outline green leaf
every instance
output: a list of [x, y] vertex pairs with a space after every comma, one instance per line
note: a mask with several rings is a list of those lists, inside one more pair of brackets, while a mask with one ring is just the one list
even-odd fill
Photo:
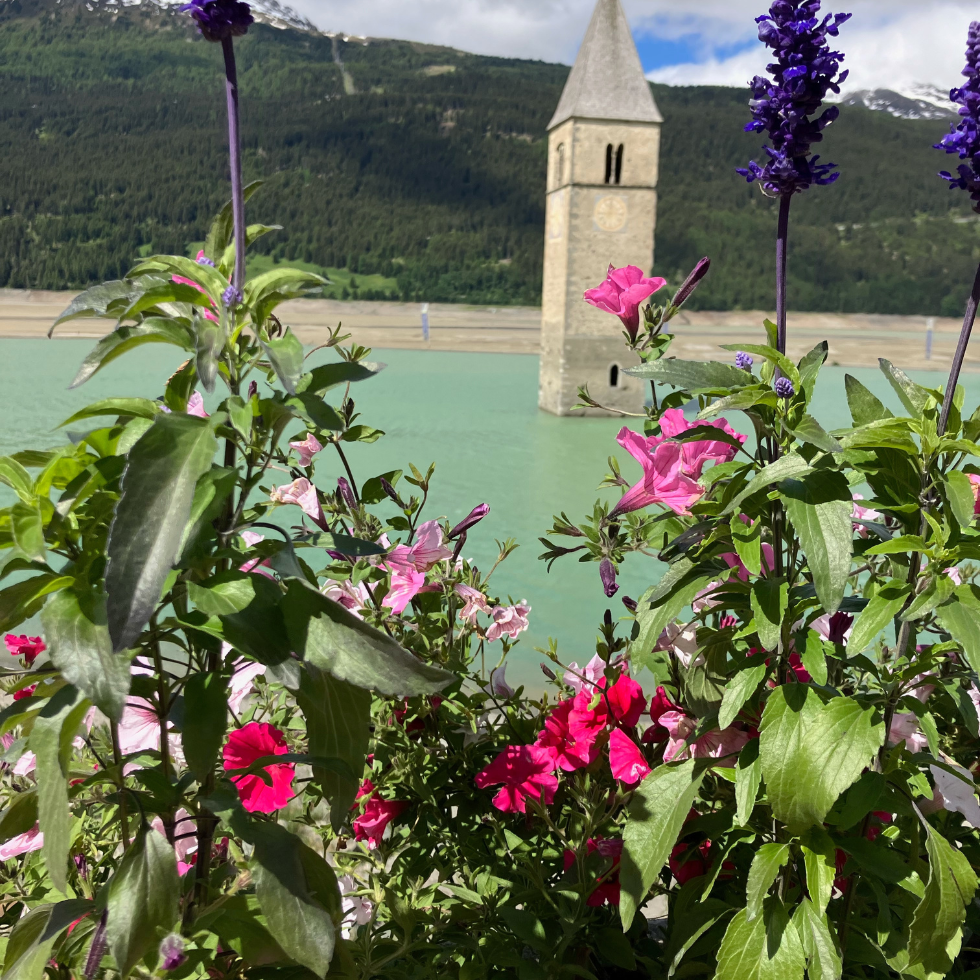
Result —
[[873, 393], [853, 376], [845, 375], [845, 383], [846, 395], [853, 422], [857, 428], [879, 420], [893, 417], [893, 415]]
[[97, 707], [112, 720], [120, 721], [131, 686], [130, 655], [113, 653], [108, 631], [104, 596], [72, 590], [63, 590], [47, 603], [41, 618], [51, 659], [67, 681], [77, 688]]
[[682, 585], [671, 595], [652, 601], [645, 595], [639, 602], [637, 615], [640, 631], [632, 649], [632, 655], [640, 664], [657, 644], [663, 631], [711, 580], [709, 576], [699, 576]]
[[961, 471], [952, 471], [945, 477], [944, 481], [947, 497], [954, 516], [961, 525], [968, 528], [973, 524], [975, 503], [973, 492], [973, 485], [968, 474]]
[[153, 317], [145, 320], [138, 325], [120, 327], [101, 340], [83, 362], [70, 386], [70, 390], [79, 387], [107, 365], [129, 351], [150, 343], [164, 343], [190, 351], [195, 350], [194, 339], [190, 331], [179, 322], [161, 317]]
[[349, 428], [345, 431], [342, 437], [343, 441], [350, 442], [359, 442], [371, 444], [376, 442], [385, 435], [384, 431], [376, 429], [366, 425], [356, 425]]
[[232, 570], [222, 572], [200, 583], [188, 582], [188, 597], [195, 607], [210, 616], [218, 616], [233, 615], [242, 611], [255, 601], [256, 587], [252, 576], [239, 571]]
[[747, 701], [754, 695], [765, 676], [767, 669], [764, 663], [741, 671], [731, 678], [725, 688], [724, 695], [718, 717], [718, 728], [723, 731], [729, 727]]
[[42, 607], [47, 596], [52, 593], [73, 585], [75, 580], [69, 576], [59, 576], [52, 574], [42, 574], [26, 579], [0, 591], [0, 633], [11, 630], [37, 613]]
[[974, 672], [980, 672], [980, 630], [976, 627], [980, 619], [980, 604], [967, 584], [956, 589], [956, 598], [937, 608], [937, 616], [942, 627], [962, 646], [967, 659]]
[[811, 415], [805, 415], [793, 430], [798, 439], [815, 447], [825, 452], [834, 453], [842, 452], [842, 445], [824, 430], [822, 426]]
[[801, 653], [801, 661], [803, 666], [818, 685], [826, 685], [828, 677], [828, 672], [823, 641], [815, 631], [809, 630], [806, 635], [803, 649]]
[[880, 588], [854, 622], [847, 646], [850, 654], [854, 655], [863, 652], [873, 642], [880, 632], [888, 626], [901, 611], [911, 590], [910, 586], [893, 579]]
[[[338, 431], [344, 428], [344, 422], [333, 408], [320, 397], [306, 391], [286, 400], [285, 405], [297, 416], [317, 429], [328, 431]], [[359, 426], [353, 428], [368, 428]]]
[[144, 826], [126, 853], [108, 885], [108, 911], [106, 931], [109, 947], [123, 977], [127, 976], [133, 968], [175, 925], [179, 912], [180, 883], [175, 851], [163, 835]]
[[30, 560], [44, 563], [46, 555], [43, 521], [39, 505], [17, 502], [10, 510], [10, 527], [14, 543]]
[[840, 430], [836, 430], [833, 435], [844, 450], [877, 449], [895, 449], [910, 455], [917, 455], [918, 449], [911, 436], [907, 421], [891, 418], [873, 422], [859, 428]]
[[810, 685], [794, 684], [777, 687], [768, 698], [760, 726], [760, 757], [770, 805], [776, 818], [789, 826], [791, 832], [801, 832], [815, 824], [821, 824], [841, 793], [858, 779], [884, 741], [884, 724], [875, 721], [875, 712], [846, 697], [836, 697], [824, 705]]
[[747, 920], [752, 922], [762, 911], [764, 901], [782, 867], [786, 865], [790, 855], [789, 844], [767, 843], [757, 849], [748, 874], [746, 889], [747, 906], [745, 911]]
[[18, 793], [0, 815], [0, 842], [5, 842], [21, 835], [33, 829], [38, 824], [38, 803], [36, 789]]
[[800, 539], [818, 597], [825, 611], [831, 615], [837, 612], [843, 599], [850, 572], [853, 543], [852, 517], [853, 504], [846, 478], [840, 472], [818, 471], [805, 476], [802, 480], [787, 480], [780, 485], [786, 512]]
[[929, 544], [920, 535], [902, 535], [890, 539], [868, 549], [863, 553], [870, 555], [904, 554], [913, 551], [929, 551]]
[[[225, 251], [232, 239], [234, 230], [233, 207], [233, 201], [228, 201], [213, 221], [208, 233], [205, 243], [204, 250], [206, 256], [216, 263], [222, 260]], [[250, 183], [242, 190], [245, 203], [265, 182], [258, 180]]]
[[198, 315], [194, 322], [196, 336], [195, 340], [196, 366], [198, 376], [207, 393], [214, 393], [218, 372], [219, 362], [225, 346], [225, 332], [221, 323]]
[[231, 468], [212, 466], [210, 470], [202, 475], [198, 481], [180, 546], [180, 560], [182, 564], [194, 550], [199, 541], [206, 539], [209, 534], [215, 533], [213, 523], [221, 514], [226, 500], [233, 492], [237, 484], [237, 471]]
[[288, 327], [282, 337], [261, 343], [272, 366], [284, 387], [291, 395], [295, 395], [297, 390], [296, 386], [303, 374], [304, 351], [303, 346], [293, 333]]
[[184, 689], [185, 710], [182, 728], [182, 744], [188, 766], [201, 783], [212, 772], [224, 739], [228, 720], [227, 687], [225, 679], [218, 674], [197, 673], [191, 675]]
[[38, 906], [16, 921], [7, 943], [3, 967], [3, 980], [41, 980], [46, 974], [45, 968], [48, 964], [57, 941], [73, 922], [94, 909], [94, 903], [85, 899], [74, 899], [53, 904], [43, 904]]
[[[246, 227], [246, 251], [256, 241], [270, 233], [282, 230], [282, 226], [276, 225], [253, 224]], [[234, 270], [236, 259], [236, 245], [233, 239], [224, 251], [219, 263], [219, 267], [230, 272]]]
[[843, 965], [834, 935], [831, 931], [825, 912], [819, 911], [809, 899], [803, 899], [799, 908], [799, 913], [793, 917], [802, 936], [808, 962], [808, 975], [811, 980], [840, 980]]
[[754, 385], [748, 388], [744, 388], [732, 395], [720, 398], [712, 402], [698, 413], [697, 419], [709, 419], [724, 412], [742, 411], [763, 404], [771, 408], [775, 407], [778, 399], [771, 387], [764, 385]]
[[357, 687], [387, 695], [400, 697], [437, 693], [455, 680], [455, 675], [419, 660], [391, 638], [363, 622], [343, 607], [295, 580], [291, 580], [283, 604], [289, 638], [296, 653], [320, 669]]
[[68, 774], [73, 740], [91, 704], [73, 687], [69, 685], [60, 689], [48, 702], [37, 717], [27, 743], [28, 749], [35, 753], [38, 791], [38, 810], [40, 830], [44, 835], [43, 854], [51, 881], [60, 892], [67, 890], [67, 867], [71, 834], [71, 816], [68, 797]]
[[714, 980], [803, 980], [806, 963], [802, 943], [798, 932], [779, 900], [771, 899], [766, 902], [764, 914], [749, 921], [746, 909], [740, 911], [729, 925], [719, 950]]
[[198, 284], [216, 309], [222, 309], [222, 297], [228, 286], [228, 279], [215, 268], [198, 263], [194, 260], [184, 256], [160, 255], [146, 260], [137, 265], [130, 273], [130, 278], [150, 274], [164, 273], [170, 276], [177, 275]]
[[798, 391], [802, 385], [798, 369], [786, 355], [782, 354], [775, 348], [769, 345], [741, 344], [730, 344], [728, 345], [721, 345], [722, 349], [733, 351], [742, 351], [762, 357], [781, 371], [781, 373], [791, 381], [794, 387]]
[[75, 298], [56, 320], [48, 334], [49, 338], [58, 325], [73, 319], [84, 317], [106, 317], [110, 305], [122, 301], [128, 301], [139, 293], [139, 288], [129, 281], [109, 281], [89, 288]]
[[34, 481], [22, 464], [10, 457], [0, 457], [0, 483], [4, 484], [14, 490], [23, 502], [32, 503], [35, 498], [33, 490]]
[[352, 362], [340, 361], [317, 366], [297, 384], [297, 391], [320, 395], [331, 389], [340, 385], [362, 381], [375, 376], [387, 366], [382, 362]]
[[757, 800], [762, 777], [762, 770], [758, 740], [752, 740], [742, 750], [737, 761], [735, 787], [737, 812], [736, 821], [739, 826], [746, 827], [752, 815]]
[[836, 849], [827, 831], [820, 827], [812, 827], [807, 833], [801, 846], [803, 855], [807, 886], [807, 890], [816, 909], [822, 914], [826, 909], [832, 896], [833, 888], [837, 873], [836, 864]]
[[378, 543], [356, 538], [343, 534], [321, 533], [315, 533], [310, 537], [299, 542], [312, 547], [334, 551], [349, 557], [363, 557], [381, 555], [388, 550]]
[[[357, 777], [363, 772], [370, 739], [371, 723], [371, 696], [369, 692], [338, 679], [306, 662], [301, 672], [299, 690], [295, 692], [296, 700], [306, 720], [309, 750], [311, 755], [344, 760]], [[360, 783], [359, 777], [353, 780], [336, 771], [314, 767], [314, 780], [331, 804], [331, 821], [335, 832], [339, 832], [354, 802]]]
[[803, 357], [798, 365], [801, 385], [805, 391], [807, 403], [811, 400], [819, 372], [827, 360], [829, 353], [829, 345], [827, 341], [822, 341]]
[[903, 372], [886, 359], [879, 358], [879, 366], [907, 410], [914, 417], [920, 417], [930, 402], [936, 403], [936, 396], [927, 389], [915, 383]]
[[208, 420], [174, 414], [160, 416], [131, 450], [121, 484], [121, 493], [110, 530], [107, 548], [108, 560], [106, 583], [109, 631], [116, 651], [133, 646], [159, 603], [163, 586], [178, 556], [199, 478], [210, 470], [217, 447], [217, 442]]
[[927, 972], [944, 975], [950, 971], [959, 952], [967, 908], [973, 900], [979, 882], [966, 856], [926, 823], [926, 846], [929, 862], [929, 875], [922, 900], [916, 908], [909, 935], [909, 965], [921, 964]]
[[702, 391], [737, 388], [757, 384], [757, 379], [749, 372], [743, 371], [731, 365], [716, 361], [700, 362], [666, 358], [646, 363], [638, 367], [626, 369], [625, 373], [634, 377], [661, 382], [695, 393]]
[[770, 651], [777, 649], [781, 639], [782, 623], [788, 609], [789, 587], [787, 582], [763, 577], [753, 583], [750, 597], [751, 605], [759, 638], [765, 650]]
[[760, 519], [753, 524], [746, 524], [741, 519], [733, 518], [730, 525], [733, 542], [738, 556], [751, 575], [759, 575], [761, 571], [761, 542], [763, 523]]
[[949, 575], [940, 574], [934, 576], [925, 590], [918, 595], [901, 616], [902, 621], [918, 621], [933, 612], [937, 606], [950, 599], [956, 588], [954, 581]]
[[244, 304], [251, 312], [253, 322], [260, 328], [279, 304], [287, 300], [295, 298], [327, 285], [327, 280], [318, 275], [300, 270], [286, 267], [278, 267], [249, 281], [244, 288]]
[[161, 414], [161, 407], [159, 403], [144, 398], [108, 398], [96, 402], [77, 412], [61, 423], [60, 428], [85, 419], [107, 416], [134, 417], [154, 420]]
[[625, 933], [629, 930], [637, 910], [643, 906], [650, 888], [666, 862], [677, 840], [703, 779], [703, 772], [696, 775], [694, 759], [677, 766], [660, 766], [643, 780], [630, 801], [627, 822], [623, 833], [624, 843], [621, 877], [622, 889], [620, 915]]
[[796, 453], [790, 453], [760, 470], [756, 475], [728, 505], [723, 513], [728, 514], [735, 512], [744, 500], [758, 492], [784, 480], [802, 478], [811, 471], [810, 464]]
[[340, 902], [339, 889], [331, 869], [321, 857], [279, 825], [266, 823], [253, 826], [254, 855], [251, 868], [260, 905], [272, 935], [288, 955], [320, 977], [325, 977], [333, 955], [335, 940], [335, 925], [331, 910], [339, 910]]

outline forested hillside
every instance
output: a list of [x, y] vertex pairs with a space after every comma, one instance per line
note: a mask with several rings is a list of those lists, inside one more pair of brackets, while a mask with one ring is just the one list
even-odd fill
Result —
[[[546, 126], [568, 72], [563, 66], [469, 55], [454, 50], [398, 41], [350, 42], [258, 25], [239, 44], [247, 178], [267, 180], [250, 211], [250, 219], [281, 223], [286, 229], [261, 243], [267, 261], [290, 259], [342, 270], [337, 287], [366, 297], [532, 304], [540, 300]], [[223, 201], [226, 157], [220, 52], [197, 37], [185, 18], [169, 10], [70, 0], [0, 0], [0, 286], [73, 288], [123, 274], [136, 254], [186, 250], [203, 237], [210, 215]], [[815, 190], [795, 205], [792, 306], [811, 310], [953, 314], [962, 308], [980, 249], [978, 225], [934, 174], [948, 162], [930, 147], [944, 131], [944, 123], [908, 120], [849, 106], [827, 136], [825, 155], [841, 164], [843, 176], [834, 187]], [[744, 134], [746, 94], [732, 89], [654, 87], [665, 120], [656, 271], [674, 280], [704, 253], [715, 259], [713, 273], [696, 299], [703, 308], [771, 307], [773, 206], [733, 172], [759, 150], [759, 137]]]

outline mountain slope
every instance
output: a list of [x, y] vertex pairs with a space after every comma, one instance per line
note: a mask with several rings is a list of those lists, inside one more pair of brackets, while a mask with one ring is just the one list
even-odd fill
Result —
[[[488, 57], [408, 42], [334, 38], [288, 26], [289, 13], [268, 8], [275, 27], [261, 23], [239, 42], [246, 176], [267, 181], [250, 210], [250, 220], [282, 223], [286, 231], [263, 240], [266, 255], [385, 277], [383, 293], [427, 300], [536, 303], [540, 297], [546, 126], [568, 73], [564, 66]], [[2, 0], [0, 9], [0, 285], [64, 288], [122, 275], [138, 253], [182, 251], [203, 238], [209, 217], [228, 193], [220, 51], [198, 38], [185, 16], [155, 4], [123, 5], [104, 0]], [[947, 125], [848, 106], [828, 133], [825, 153], [843, 166], [839, 184], [813, 191], [794, 205], [792, 306], [812, 310], [956, 313], [966, 298], [980, 244], [977, 224], [934, 173], [950, 164], [931, 147]], [[665, 119], [656, 269], [674, 281], [704, 253], [715, 258], [714, 270], [697, 298], [703, 308], [772, 306], [773, 205], [734, 174], [734, 167], [761, 153], [758, 138], [741, 131], [748, 116], [745, 93], [730, 89], [654, 87]]]

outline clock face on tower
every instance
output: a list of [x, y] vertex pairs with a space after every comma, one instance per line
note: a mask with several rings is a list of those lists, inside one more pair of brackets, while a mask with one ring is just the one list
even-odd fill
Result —
[[605, 232], [614, 233], [622, 231], [626, 226], [628, 218], [628, 207], [624, 197], [612, 195], [604, 195], [598, 197], [595, 205], [593, 217], [596, 228]]

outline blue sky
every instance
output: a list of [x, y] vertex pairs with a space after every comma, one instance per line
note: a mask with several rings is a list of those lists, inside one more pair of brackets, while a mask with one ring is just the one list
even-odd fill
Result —
[[642, 27], [638, 27], [635, 38], [644, 69], [649, 73], [663, 68], [702, 62], [708, 53], [713, 53], [718, 59], [726, 59], [754, 48], [758, 42], [752, 39], [729, 45], [710, 45], [703, 34], [692, 32], [673, 39], [660, 37], [644, 32]]

